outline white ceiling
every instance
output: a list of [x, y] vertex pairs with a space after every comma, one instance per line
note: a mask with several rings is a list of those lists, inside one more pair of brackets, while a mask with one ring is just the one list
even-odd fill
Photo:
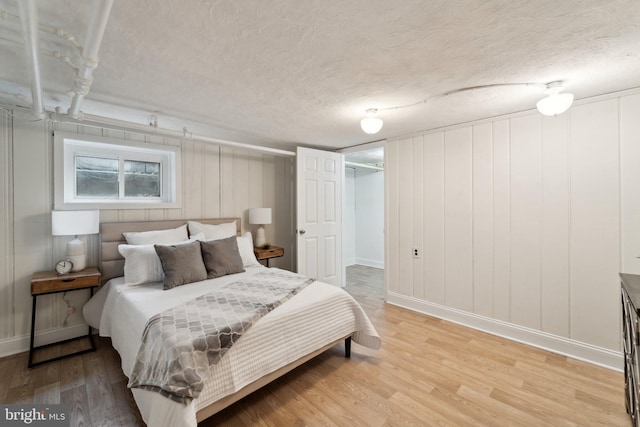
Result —
[[[159, 112], [159, 126], [182, 129], [182, 124], [202, 123], [209, 136], [244, 142], [278, 146], [303, 145], [340, 148], [439, 127], [533, 108], [543, 94], [539, 87], [507, 87], [477, 90], [441, 97], [436, 95], [464, 87], [496, 83], [565, 81], [566, 88], [579, 99], [640, 86], [640, 0], [499, 1], [349, 0], [280, 0], [274, 3], [257, 0], [125, 0], [114, 2], [104, 37], [92, 88], [81, 107], [82, 111], [145, 123], [154, 110]], [[20, 23], [0, 16], [0, 100], [23, 104], [9, 93], [29, 95], [24, 49], [9, 41], [21, 41]], [[39, 22], [71, 32], [82, 46], [93, 3], [85, 0], [39, 0]], [[72, 69], [48, 56], [40, 55], [46, 108], [69, 107], [67, 92], [73, 83]], [[366, 135], [358, 126], [366, 108], [385, 108], [418, 102], [424, 99], [428, 102], [412, 107], [380, 112], [385, 124], [380, 134]], [[40, 39], [42, 49], [64, 50], [64, 44], [45, 32]], [[0, 0], [0, 9], [18, 15], [17, 0]]]

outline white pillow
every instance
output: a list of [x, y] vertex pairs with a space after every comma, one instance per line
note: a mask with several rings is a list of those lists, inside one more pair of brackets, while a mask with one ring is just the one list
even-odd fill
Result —
[[231, 237], [237, 235], [237, 230], [236, 221], [216, 225], [214, 224], [204, 224], [194, 221], [188, 221], [189, 234], [192, 235], [202, 233], [204, 233], [206, 240], [217, 240]]
[[256, 265], [260, 265], [254, 254], [253, 247], [252, 236], [250, 232], [247, 232], [241, 236], [237, 236], [237, 241], [239, 252], [243, 262], [243, 267], [247, 267]]
[[118, 246], [119, 253], [125, 257], [124, 274], [126, 284], [133, 286], [156, 282], [162, 282], [164, 278], [164, 274], [161, 262], [155, 251], [154, 244], [144, 245], [128, 245], [122, 244]]
[[173, 244], [187, 240], [189, 237], [187, 231], [187, 225], [185, 224], [174, 229], [137, 232], [131, 232], [123, 233], [126, 240], [129, 245], [169, 244]]
[[[162, 282], [164, 279], [164, 273], [160, 259], [155, 251], [154, 244], [142, 245], [134, 245], [122, 244], [117, 247], [120, 253], [125, 259], [124, 272], [125, 284], [132, 286], [142, 285], [157, 282]], [[204, 240], [203, 234], [198, 234], [189, 239], [176, 243], [189, 243], [198, 240]]]

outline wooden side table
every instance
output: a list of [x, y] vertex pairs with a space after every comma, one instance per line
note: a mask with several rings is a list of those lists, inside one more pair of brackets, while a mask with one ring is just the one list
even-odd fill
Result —
[[[83, 270], [83, 271], [60, 275], [53, 271], [37, 272], [33, 274], [31, 282], [32, 310], [30, 345], [28, 364], [28, 368], [72, 356], [96, 350], [94, 341], [91, 332], [91, 328], [89, 325], [87, 335], [45, 345], [34, 347], [37, 296], [42, 295], [85, 289], [90, 289], [91, 295], [93, 295], [93, 288], [99, 286], [101, 281], [101, 272], [96, 268], [91, 267]], [[39, 361], [33, 364], [33, 358], [34, 350], [75, 340], [82, 338], [89, 338], [91, 344], [91, 348], [45, 360]]]
[[284, 249], [280, 247], [274, 246], [270, 246], [267, 248], [262, 248], [254, 247], [254, 253], [258, 261], [266, 260], [266, 266], [269, 267], [269, 261], [271, 258], [282, 257], [284, 254]]

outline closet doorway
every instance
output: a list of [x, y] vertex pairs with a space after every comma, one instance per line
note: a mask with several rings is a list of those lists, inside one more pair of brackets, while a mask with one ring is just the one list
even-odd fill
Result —
[[345, 189], [343, 249], [344, 261], [346, 268], [346, 290], [358, 298], [385, 299], [384, 270], [384, 147], [381, 146], [360, 151], [345, 153]]

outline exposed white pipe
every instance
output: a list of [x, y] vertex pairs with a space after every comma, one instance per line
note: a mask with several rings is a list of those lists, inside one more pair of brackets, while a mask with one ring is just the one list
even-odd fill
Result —
[[28, 70], [31, 83], [32, 103], [32, 111], [34, 115], [40, 118], [44, 118], [44, 112], [40, 74], [40, 69], [38, 53], [38, 12], [35, 0], [19, 0], [20, 17], [25, 45], [25, 49], [28, 66]]
[[[69, 46], [73, 48], [80, 54], [81, 52], [81, 46], [79, 46], [74, 36], [71, 34], [60, 28], [45, 25], [41, 23], [38, 23], [38, 27], [40, 31], [47, 32], [56, 36], [60, 39], [66, 42]], [[0, 19], [4, 19], [13, 21], [20, 22], [20, 16], [12, 14], [0, 8]]]
[[75, 94], [67, 113], [72, 117], [77, 118], [80, 110], [80, 105], [87, 93], [90, 91], [93, 80], [93, 71], [97, 67], [99, 60], [98, 54], [113, 2], [113, 0], [95, 0], [91, 18], [88, 26], [84, 45], [81, 57], [81, 63], [74, 79], [73, 90]]
[[106, 117], [91, 115], [83, 113], [81, 118], [57, 112], [48, 114], [51, 121], [62, 123], [69, 123], [93, 127], [110, 129], [128, 132], [145, 135], [157, 136], [161, 136], [182, 141], [186, 140], [210, 143], [254, 151], [258, 151], [281, 156], [296, 156], [294, 152], [256, 145], [237, 142], [214, 138], [202, 135], [195, 135], [183, 128], [183, 132], [114, 119]]

